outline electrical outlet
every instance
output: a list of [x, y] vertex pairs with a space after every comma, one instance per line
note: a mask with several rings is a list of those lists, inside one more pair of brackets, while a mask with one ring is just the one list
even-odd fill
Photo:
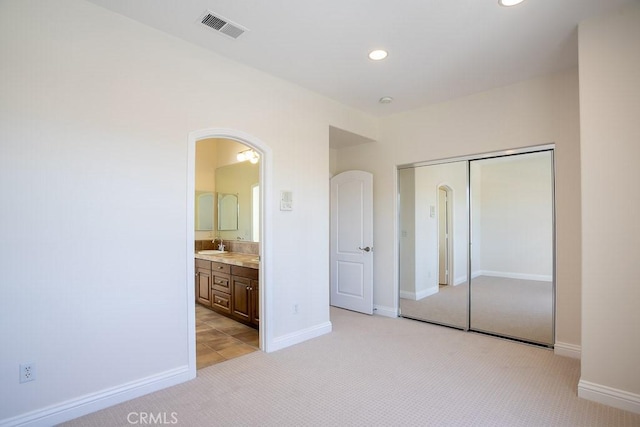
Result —
[[25, 364], [20, 364], [20, 372], [19, 383], [23, 383], [36, 380], [36, 367], [35, 363], [29, 363]]

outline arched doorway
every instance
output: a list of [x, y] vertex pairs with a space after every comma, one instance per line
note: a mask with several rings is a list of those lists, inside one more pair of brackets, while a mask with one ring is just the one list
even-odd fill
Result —
[[271, 285], [270, 268], [271, 226], [271, 175], [272, 153], [270, 147], [258, 138], [238, 130], [222, 128], [212, 128], [190, 132], [188, 138], [187, 161], [187, 178], [186, 235], [187, 297], [189, 337], [188, 341], [189, 365], [191, 373], [195, 378], [196, 372], [195, 311], [194, 303], [195, 297], [194, 266], [194, 240], [195, 232], [194, 222], [195, 214], [194, 210], [195, 202], [195, 162], [196, 142], [200, 140], [214, 138], [234, 140], [258, 152], [260, 156], [260, 182], [258, 197], [262, 214], [260, 219], [259, 230], [260, 265], [259, 274], [260, 287], [259, 292], [259, 308], [261, 315], [261, 319], [259, 327], [260, 347], [262, 351], [268, 352], [272, 341], [271, 324]]

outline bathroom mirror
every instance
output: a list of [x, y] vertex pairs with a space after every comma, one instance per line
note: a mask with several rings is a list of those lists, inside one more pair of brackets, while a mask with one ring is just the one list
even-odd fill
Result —
[[[246, 151], [249, 147], [233, 140], [211, 138], [197, 141], [196, 147], [195, 200], [195, 232], [196, 240], [219, 239], [258, 242], [260, 234], [261, 197], [260, 186], [260, 162], [238, 161], [238, 154]], [[230, 196], [218, 198], [219, 194]]]
[[218, 193], [218, 230], [223, 231], [232, 231], [238, 229], [238, 195], [234, 194]]
[[235, 195], [235, 209], [232, 205], [233, 198], [225, 199], [228, 206], [223, 209], [233, 210], [235, 214], [235, 220], [229, 221], [225, 218], [219, 217], [216, 223], [218, 225], [217, 236], [226, 240], [258, 241], [257, 234], [257, 227], [254, 223], [254, 217], [259, 223], [259, 199], [253, 199], [253, 188], [259, 184], [259, 164], [253, 164], [249, 162], [242, 162], [215, 168], [215, 189], [218, 194]]
[[198, 231], [209, 231], [213, 230], [214, 220], [214, 192], [209, 192], [197, 191], [195, 199], [195, 229]]

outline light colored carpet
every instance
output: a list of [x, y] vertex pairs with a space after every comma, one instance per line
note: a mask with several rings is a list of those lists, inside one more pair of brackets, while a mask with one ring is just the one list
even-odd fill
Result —
[[[547, 282], [484, 276], [472, 279], [471, 312], [471, 329], [543, 344], [553, 344], [553, 290], [551, 282]], [[454, 286], [441, 286], [438, 293], [418, 301], [400, 299], [400, 307], [403, 316], [463, 328], [467, 327], [467, 315], [468, 287], [466, 283]]]
[[468, 323], [468, 314], [467, 310], [468, 298], [468, 286], [466, 282], [455, 286], [440, 286], [439, 292], [428, 297], [417, 300], [400, 298], [400, 309], [403, 316], [421, 320], [430, 321], [460, 328], [466, 328]]
[[127, 413], [135, 411], [176, 413], [177, 425], [186, 426], [620, 426], [640, 426], [640, 416], [577, 398], [576, 391], [580, 367], [577, 360], [556, 356], [552, 351], [496, 338], [408, 320], [369, 316], [333, 308], [331, 312], [334, 332], [271, 354], [257, 352], [200, 370], [196, 379], [69, 422], [66, 426], [127, 426]]

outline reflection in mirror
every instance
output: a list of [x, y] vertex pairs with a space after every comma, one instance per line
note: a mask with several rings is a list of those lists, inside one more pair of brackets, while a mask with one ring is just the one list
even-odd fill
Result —
[[470, 161], [471, 181], [470, 188], [472, 211], [472, 267], [470, 315], [471, 329], [551, 346], [554, 342], [553, 309], [554, 302], [553, 269], [553, 168], [552, 150]]
[[[236, 240], [259, 241], [259, 228], [254, 227], [259, 221], [259, 164], [253, 164], [249, 162], [242, 162], [217, 168], [215, 172], [216, 184], [216, 189], [219, 193], [233, 194], [237, 195], [237, 216], [235, 228], [231, 228], [227, 227], [218, 229], [218, 236], [225, 240]], [[254, 186], [258, 189], [257, 195], [258, 197], [254, 199]]]
[[252, 216], [251, 220], [252, 224], [252, 240], [256, 242], [259, 241], [260, 229], [260, 188], [259, 184], [254, 184], [251, 188], [252, 212]]
[[407, 168], [398, 170], [400, 234], [400, 309], [401, 316], [467, 329], [468, 325], [468, 286], [467, 282], [468, 248], [467, 161], [454, 162]]
[[206, 231], [213, 230], [214, 218], [214, 194], [211, 192], [198, 192], [197, 190], [195, 200], [196, 205], [195, 208], [195, 218], [196, 230], [201, 231]]
[[238, 230], [238, 196], [235, 194], [218, 193], [218, 230], [224, 231]]
[[399, 286], [400, 290], [399, 308], [401, 316], [490, 334], [548, 346], [554, 344], [554, 201], [553, 150], [544, 148], [539, 151], [508, 155], [501, 153], [476, 159], [402, 168], [398, 170], [400, 242]]
[[[246, 159], [246, 153], [252, 148], [237, 141], [223, 138], [209, 138], [196, 141], [195, 176], [195, 240], [212, 240], [216, 238], [227, 240], [237, 240], [258, 242], [260, 233], [260, 205], [261, 195], [259, 187], [260, 181], [261, 158], [258, 152], [252, 159]], [[236, 214], [230, 216], [231, 220], [219, 217], [217, 193], [236, 195]], [[204, 196], [201, 203], [200, 195], [206, 193], [212, 196]], [[234, 209], [228, 206], [229, 211]]]

